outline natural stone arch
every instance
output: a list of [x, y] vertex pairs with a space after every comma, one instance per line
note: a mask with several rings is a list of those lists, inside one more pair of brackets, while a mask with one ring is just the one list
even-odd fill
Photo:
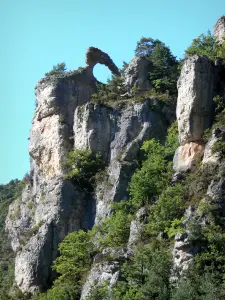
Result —
[[117, 66], [115, 65], [113, 61], [108, 54], [104, 52], [97, 48], [93, 47], [89, 47], [86, 53], [86, 64], [89, 69], [93, 72], [93, 69], [96, 64], [102, 64], [108, 67], [111, 72], [115, 75], [121, 76], [119, 75], [121, 75], [119, 70]]

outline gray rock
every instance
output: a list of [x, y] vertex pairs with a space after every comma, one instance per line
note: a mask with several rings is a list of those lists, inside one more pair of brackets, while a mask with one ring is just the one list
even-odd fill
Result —
[[216, 78], [214, 67], [207, 57], [202, 57], [194, 56], [187, 59], [184, 63], [178, 83], [178, 98], [176, 111], [178, 122], [179, 136], [180, 144], [183, 145], [189, 142], [199, 141], [201, 139], [205, 129], [211, 125], [212, 117], [212, 110], [213, 98], [215, 94]]
[[120, 76], [120, 72], [118, 68], [114, 63], [108, 54], [104, 52], [97, 48], [93, 47], [89, 47], [86, 53], [86, 63], [88, 67], [92, 70], [93, 70], [94, 66], [98, 63], [102, 64], [108, 67], [111, 72], [116, 75]]
[[125, 103], [116, 107], [108, 107], [104, 105], [89, 103], [83, 106], [77, 107], [75, 114], [74, 125], [74, 144], [76, 149], [90, 149], [95, 152], [100, 152], [102, 156], [105, 160], [108, 166], [103, 177], [97, 185], [96, 190], [96, 215], [95, 222], [98, 223], [111, 213], [110, 203], [120, 201], [128, 197], [127, 189], [132, 173], [136, 167], [135, 162], [140, 147], [145, 140], [155, 137], [163, 139], [166, 133], [166, 123], [163, 114], [158, 112], [148, 110], [153, 99], [149, 99], [141, 102]]
[[225, 141], [225, 128], [217, 128], [212, 131], [212, 136], [207, 143], [205, 147], [204, 155], [203, 160], [202, 162], [205, 164], [211, 163], [212, 164], [217, 164], [220, 160], [220, 153], [216, 152], [217, 153], [213, 153], [212, 149], [213, 149], [214, 144], [220, 140], [221, 141]]
[[221, 44], [224, 40], [225, 36], [225, 18], [224, 16], [220, 18], [217, 22], [214, 27], [214, 35]]
[[133, 58], [128, 66], [125, 71], [124, 74], [125, 81], [125, 85], [129, 91], [130, 91], [133, 86], [135, 86], [141, 90], [147, 90], [152, 88], [152, 86], [149, 79], [149, 73], [152, 69], [152, 67], [151, 63], [147, 58], [138, 56], [138, 57]]
[[142, 208], [137, 211], [139, 212], [137, 212], [134, 220], [132, 222], [131, 220], [130, 230], [130, 234], [127, 246], [129, 250], [130, 247], [131, 248], [135, 247], [135, 246], [139, 241], [143, 232], [144, 228], [144, 224], [146, 223], [147, 219], [147, 209], [144, 207], [142, 207]]
[[96, 90], [94, 77], [90, 77], [90, 73], [84, 72], [77, 74], [73, 73], [57, 78], [46, 78], [40, 81], [36, 88], [37, 105], [34, 116], [30, 136], [29, 150], [31, 158], [31, 181], [26, 185], [21, 198], [16, 200], [10, 207], [6, 222], [6, 229], [11, 240], [12, 248], [16, 253], [15, 280], [19, 288], [24, 292], [33, 292], [38, 289], [44, 290], [54, 275], [51, 270], [52, 261], [56, 258], [58, 244], [68, 232], [82, 228], [92, 228], [94, 219], [94, 213], [91, 204], [93, 200], [91, 196], [87, 197], [75, 186], [68, 181], [64, 179], [65, 173], [63, 163], [68, 152], [74, 146], [70, 138], [73, 137], [73, 125], [75, 108], [90, 100], [90, 95]]
[[[190, 263], [193, 258], [193, 254], [191, 245], [189, 241], [187, 232], [183, 233], [177, 233], [175, 237], [175, 242], [174, 247], [172, 252], [173, 256], [173, 269], [177, 274], [181, 275], [187, 270]], [[173, 277], [173, 280], [175, 280], [175, 277]]]
[[[96, 82], [89, 67], [77, 72], [70, 72], [57, 77], [51, 76], [40, 80], [36, 88], [37, 105], [31, 127], [29, 151], [31, 158], [31, 180], [27, 184], [23, 192], [21, 199], [17, 199], [10, 207], [6, 222], [6, 229], [11, 240], [13, 249], [16, 253], [15, 280], [18, 287], [24, 292], [33, 293], [37, 290], [44, 290], [55, 275], [51, 270], [52, 261], [56, 258], [58, 245], [70, 231], [82, 229], [90, 229], [93, 225], [111, 214], [111, 202], [120, 201], [128, 196], [127, 187], [135, 166], [135, 160], [140, 147], [144, 140], [154, 137], [164, 139], [166, 132], [166, 123], [162, 111], [150, 111], [151, 99], [141, 102], [121, 103], [117, 106], [111, 107], [104, 105], [90, 103], [91, 94], [96, 93]], [[83, 192], [65, 178], [66, 171], [64, 164], [68, 152], [73, 149], [90, 149], [95, 152], [100, 152], [108, 167], [102, 178], [97, 185], [95, 193], [89, 194]], [[112, 268], [106, 264], [104, 268]]]
[[[114, 285], [115, 285], [118, 280], [120, 273], [120, 267], [121, 263], [125, 261], [125, 260], [128, 256], [126, 252], [122, 249], [105, 249], [101, 254], [100, 256], [99, 253], [95, 259], [94, 258], [94, 263], [89, 273], [86, 281], [83, 287], [81, 296], [81, 300], [85, 300], [86, 298], [90, 293], [92, 288], [96, 286], [101, 286], [107, 281], [107, 285], [110, 290]], [[108, 261], [109, 256], [110, 257], [111, 257], [110, 261]]]

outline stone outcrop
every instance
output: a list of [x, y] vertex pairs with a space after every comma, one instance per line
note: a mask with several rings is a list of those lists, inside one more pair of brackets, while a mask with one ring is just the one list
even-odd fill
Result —
[[210, 127], [212, 120], [212, 110], [213, 98], [215, 95], [215, 72], [212, 64], [207, 57], [202, 57], [194, 56], [187, 59], [184, 63], [178, 83], [178, 90], [177, 111], [176, 109], [178, 124], [180, 145], [183, 145], [188, 142], [200, 141], [206, 128]]
[[[140, 147], [143, 141], [152, 137], [164, 139], [168, 123], [168, 106], [165, 110], [158, 104], [158, 109], [150, 110], [152, 99], [147, 99], [140, 102], [121, 102], [112, 107], [91, 102], [91, 95], [96, 92], [96, 81], [92, 72], [94, 65], [98, 62], [106, 64], [114, 73], [118, 73], [116, 67], [105, 53], [92, 49], [88, 51], [87, 60], [88, 66], [79, 70], [45, 78], [39, 81], [36, 87], [36, 94], [37, 102], [31, 129], [29, 151], [31, 159], [30, 177], [27, 182], [21, 197], [10, 206], [6, 222], [6, 229], [9, 235], [13, 249], [16, 253], [15, 270], [15, 280], [18, 287], [25, 293], [33, 293], [37, 290], [45, 290], [55, 277], [51, 269], [52, 262], [56, 258], [58, 244], [71, 230], [88, 229], [111, 214], [110, 202], [128, 198], [127, 187], [135, 167], [135, 161]], [[68, 152], [73, 149], [90, 149], [94, 152], [100, 152], [107, 167], [98, 182], [94, 194], [86, 193], [66, 179], [66, 172], [64, 164]], [[106, 270], [112, 267], [105, 265]], [[97, 268], [94, 263], [93, 269]]]
[[177, 115], [180, 147], [178, 148], [174, 157], [174, 169], [178, 172], [185, 171], [193, 169], [201, 161], [204, 151], [204, 145], [202, 138], [205, 129], [209, 128], [212, 122], [213, 114], [213, 98], [216, 93], [217, 83], [217, 72], [212, 62], [211, 63], [207, 57], [194, 56], [187, 59], [184, 63], [178, 83], [178, 96], [176, 113]]
[[47, 78], [40, 81], [36, 88], [37, 105], [32, 124], [29, 149], [31, 160], [30, 180], [26, 185], [21, 198], [16, 200], [10, 207], [6, 222], [6, 229], [12, 242], [13, 249], [16, 253], [15, 274], [15, 279], [18, 286], [23, 292], [33, 292], [37, 289], [45, 289], [52, 278], [51, 265], [56, 256], [58, 244], [68, 232], [82, 228], [91, 228], [94, 221], [92, 210], [92, 199], [87, 199], [78, 188], [64, 178], [65, 173], [63, 163], [68, 152], [73, 146], [71, 138], [73, 134], [74, 111], [76, 107], [89, 101], [91, 94], [96, 92], [95, 81], [84, 69], [83, 72], [71, 74], [62, 78]]
[[135, 247], [141, 239], [141, 235], [143, 234], [144, 229], [144, 225], [147, 221], [147, 217], [148, 215], [146, 207], [141, 207], [137, 212], [134, 220], [131, 221], [130, 229], [130, 233], [128, 242], [127, 247], [132, 250], [132, 248], [136, 248]]
[[[120, 273], [120, 265], [128, 258], [129, 254], [122, 249], [106, 249], [101, 253], [97, 254], [94, 259], [94, 263], [92, 268], [88, 275], [87, 279], [83, 287], [81, 296], [81, 300], [85, 300], [88, 295], [90, 294], [91, 290], [94, 286], [103, 286], [106, 281], [108, 282], [107, 287], [110, 289], [115, 285], [119, 277]], [[108, 260], [110, 256], [110, 261]]]
[[108, 54], [104, 52], [97, 48], [93, 47], [89, 47], [86, 53], [86, 63], [88, 67], [92, 70], [93, 70], [94, 66], [99, 63], [104, 65], [109, 68], [110, 71], [114, 74], [120, 76], [120, 72], [119, 70], [112, 60]]
[[220, 153], [216, 152], [217, 153], [213, 153], [212, 149], [213, 149], [214, 144], [219, 141], [224, 142], [225, 140], [225, 129], [223, 128], [215, 128], [212, 132], [212, 136], [207, 143], [205, 147], [204, 155], [203, 160], [202, 159], [203, 164], [212, 163], [210, 164], [215, 164], [219, 163], [220, 159]]
[[201, 160], [203, 156], [204, 152], [204, 144], [201, 142], [189, 142], [191, 143], [186, 143], [185, 145], [178, 147], [175, 153], [173, 161], [174, 167], [174, 169], [178, 172], [185, 172], [189, 170], [194, 170], [195, 168]]
[[[6, 221], [6, 229], [11, 240], [12, 247], [16, 254], [15, 267], [15, 282], [22, 292], [33, 294], [37, 290], [45, 290], [54, 279], [55, 275], [51, 268], [52, 263], [56, 257], [58, 245], [69, 232], [81, 229], [90, 229], [112, 214], [111, 203], [128, 199], [128, 184], [137, 165], [136, 160], [143, 141], [154, 138], [164, 141], [168, 125], [174, 120], [173, 110], [169, 104], [163, 104], [154, 98], [154, 109], [151, 109], [153, 99], [146, 99], [139, 101], [121, 101], [113, 104], [92, 102], [91, 95], [97, 92], [96, 81], [93, 75], [93, 68], [97, 63], [104, 64], [116, 75], [120, 76], [119, 70], [108, 55], [97, 48], [89, 47], [86, 56], [86, 67], [75, 71], [48, 77], [40, 80], [36, 87], [37, 103], [31, 129], [29, 151], [31, 159], [30, 176], [27, 180], [21, 197], [11, 204]], [[179, 181], [185, 172], [194, 170], [202, 159], [204, 164], [219, 164], [220, 154], [211, 152], [213, 145], [220, 140], [225, 141], [225, 131], [220, 128], [214, 129], [212, 137], [205, 146], [202, 140], [203, 132], [212, 124], [213, 98], [218, 87], [216, 66], [205, 57], [194, 56], [187, 59], [184, 63], [178, 83], [178, 91], [177, 114], [180, 145], [174, 156], [174, 168], [177, 173], [172, 184]], [[148, 212], [142, 207], [131, 222], [129, 239], [126, 249], [105, 249], [95, 256], [92, 266], [82, 290], [81, 300], [86, 298], [93, 286], [103, 284], [106, 279], [112, 288], [120, 276], [120, 265], [133, 254], [141, 237]], [[65, 159], [70, 151], [76, 149], [89, 149], [95, 153], [100, 152], [106, 166], [104, 170], [98, 174], [95, 188], [91, 194], [84, 191], [77, 185], [66, 179]], [[181, 274], [185, 271], [197, 250], [193, 247], [188, 229], [188, 223], [195, 218], [201, 218], [200, 214], [189, 207], [186, 211], [183, 223], [183, 232], [176, 235], [173, 253], [173, 267]], [[144, 57], [134, 57], [124, 72], [125, 85], [129, 96], [134, 86], [144, 92], [152, 88], [149, 76], [152, 66], [149, 60]], [[224, 205], [224, 181], [220, 178], [211, 182], [208, 188], [207, 196]], [[221, 41], [224, 19], [222, 18], [215, 27], [215, 34]], [[202, 218], [202, 224], [206, 221]]]
[[220, 18], [217, 22], [214, 27], [214, 35], [217, 39], [219, 42], [223, 42], [225, 37], [225, 16], [224, 16]]
[[157, 137], [163, 139], [166, 133], [166, 125], [165, 118], [162, 112], [153, 111], [149, 110], [151, 99], [142, 102], [122, 103], [117, 107], [110, 107], [103, 105], [90, 103], [78, 107], [75, 112], [74, 127], [74, 145], [76, 149], [88, 148], [95, 152], [100, 152], [107, 165], [104, 180], [100, 180], [96, 188], [96, 214], [95, 223], [98, 223], [111, 213], [110, 204], [111, 201], [119, 201], [128, 197], [127, 187], [132, 174], [136, 166], [135, 160], [141, 144], [146, 140], [152, 137]]
[[179, 276], [181, 275], [187, 270], [190, 263], [193, 258], [193, 254], [194, 255], [192, 247], [188, 238], [188, 234], [186, 232], [184, 233], [177, 233], [175, 237], [175, 241], [173, 250], [172, 255], [173, 253], [173, 262], [174, 276], [170, 279], [175, 282], [176, 282]]
[[132, 87], [137, 86], [135, 87], [141, 90], [141, 91], [145, 91], [152, 88], [151, 81], [150, 83], [149, 77], [149, 73], [152, 69], [152, 67], [151, 62], [145, 57], [139, 56], [134, 58], [133, 58], [130, 63], [125, 70], [124, 74], [125, 84], [126, 88], [127, 87], [128, 91], [130, 91]]

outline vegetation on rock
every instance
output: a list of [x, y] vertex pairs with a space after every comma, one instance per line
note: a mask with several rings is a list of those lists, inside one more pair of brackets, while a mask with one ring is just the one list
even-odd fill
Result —
[[66, 65], [63, 61], [62, 63], [58, 63], [57, 65], [53, 66], [52, 70], [46, 73], [45, 74], [46, 78], [47, 77], [54, 75], [59, 75], [65, 72], [66, 70]]
[[[82, 288], [97, 254], [101, 257], [99, 261], [118, 261], [120, 274], [116, 283], [110, 288], [107, 280], [99, 284], [95, 284], [86, 299], [91, 300], [143, 300], [147, 299], [158, 300], [200, 300], [214, 299], [221, 300], [225, 298], [225, 232], [224, 189], [225, 175], [224, 168], [225, 142], [220, 136], [212, 148], [212, 152], [221, 154], [219, 163], [199, 165], [193, 172], [184, 174], [178, 179], [173, 178], [172, 160], [178, 145], [177, 121], [168, 130], [164, 144], [156, 139], [145, 141], [140, 149], [141, 158], [129, 184], [129, 198], [113, 204], [111, 215], [107, 217], [90, 231], [79, 230], [68, 234], [58, 247], [59, 255], [53, 265], [53, 269], [58, 275], [51, 288], [45, 293], [33, 295], [32, 300], [79, 300]], [[140, 95], [135, 86], [132, 91], [133, 95], [128, 101], [141, 100], [152, 95], [163, 101], [170, 102], [170, 97], [176, 95], [176, 84], [179, 72], [179, 63], [165, 44], [151, 38], [142, 38], [137, 44], [135, 52], [136, 56], [145, 56], [151, 61], [152, 69], [149, 78], [155, 88]], [[7, 186], [0, 186], [0, 251], [1, 255], [0, 268], [0, 297], [4, 300], [11, 299], [7, 292], [13, 283], [12, 268], [13, 256], [5, 242], [4, 221], [8, 206], [21, 192], [21, 183], [12, 181]], [[94, 187], [95, 175], [103, 169], [104, 165], [100, 154], [86, 149], [70, 151], [64, 165], [67, 172], [66, 177], [82, 189], [92, 193]], [[225, 42], [220, 45], [212, 35], [208, 33], [197, 38], [186, 51], [186, 56], [199, 55], [206, 55], [210, 60], [225, 59]], [[106, 85], [98, 83], [98, 93], [92, 96], [93, 101], [104, 103], [113, 100], [120, 100], [122, 94], [126, 93], [123, 77], [113, 76]], [[172, 251], [174, 244], [174, 236], [186, 234], [189, 246], [191, 250], [189, 268], [182, 273], [174, 269]], [[212, 129], [225, 129], [225, 104], [224, 91], [214, 98], [215, 106], [215, 116], [212, 128], [208, 130], [206, 140], [211, 137]], [[137, 214], [143, 206], [146, 211], [146, 217], [139, 235], [138, 242], [131, 250], [128, 244], [131, 222], [137, 220]], [[46, 76], [56, 75], [65, 71], [65, 63], [55, 66]], [[121, 261], [115, 254], [118, 249], [127, 254]], [[37, 224], [29, 234], [36, 232], [41, 224]], [[156, 102], [152, 101], [151, 110], [156, 109]], [[124, 64], [122, 75], [128, 65]], [[211, 194], [210, 190], [214, 187], [216, 191]], [[20, 299], [26, 299], [21, 294]], [[188, 210], [192, 211], [187, 217]], [[172, 278], [176, 277], [175, 283]]]
[[8, 210], [8, 208], [12, 201], [20, 196], [23, 185], [22, 181], [16, 180], [11, 180], [8, 184], [4, 185], [0, 185], [0, 300], [6, 300], [11, 299], [9, 292], [12, 286], [14, 278], [14, 254], [11, 248], [7, 237], [5, 231], [5, 220]]
[[65, 163], [64, 164], [67, 170], [67, 174], [66, 177], [72, 181], [74, 183], [78, 184], [81, 188], [86, 189], [84, 188], [89, 189], [90, 187], [94, 182], [94, 176], [97, 172], [101, 171], [104, 166], [103, 160], [102, 159], [100, 153], [93, 153], [91, 150], [87, 149], [77, 149], [69, 152]]
[[151, 38], [142, 37], [137, 44], [135, 51], [135, 56], [144, 56], [148, 58], [152, 64], [152, 69], [150, 73], [150, 80], [152, 83], [155, 90], [164, 93], [168, 91], [170, 95], [176, 95], [177, 91], [176, 86], [179, 74], [179, 68], [178, 70], [179, 63], [176, 58], [176, 57], [172, 55], [171, 50], [164, 43], [159, 40], [155, 40]]

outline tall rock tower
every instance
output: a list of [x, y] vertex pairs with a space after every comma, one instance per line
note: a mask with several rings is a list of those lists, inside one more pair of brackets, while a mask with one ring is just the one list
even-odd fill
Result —
[[214, 27], [214, 36], [219, 40], [217, 41], [222, 42], [224, 40], [225, 36], [225, 16], [224, 16], [220, 18], [217, 22]]

